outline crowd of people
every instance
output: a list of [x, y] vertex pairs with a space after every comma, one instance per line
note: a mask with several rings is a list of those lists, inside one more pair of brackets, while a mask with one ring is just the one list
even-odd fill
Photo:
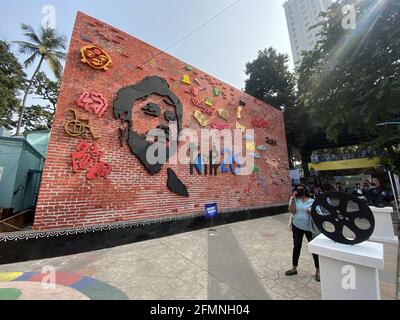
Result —
[[[379, 180], [372, 184], [369, 180], [364, 180], [363, 185], [357, 182], [351, 193], [358, 198], [363, 201], [364, 201], [370, 205], [379, 206], [385, 206], [391, 203], [393, 197], [389, 191], [384, 190]], [[332, 184], [327, 184], [323, 186], [318, 184], [312, 190], [311, 195], [314, 199], [316, 198], [325, 192], [339, 191], [344, 192], [346, 191], [340, 182]]]

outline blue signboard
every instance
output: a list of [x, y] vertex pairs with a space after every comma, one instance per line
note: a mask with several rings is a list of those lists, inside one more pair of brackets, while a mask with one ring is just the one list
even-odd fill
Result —
[[205, 204], [205, 213], [206, 217], [212, 218], [216, 216], [217, 216], [218, 212], [217, 205], [217, 203], [208, 203], [210, 204]]

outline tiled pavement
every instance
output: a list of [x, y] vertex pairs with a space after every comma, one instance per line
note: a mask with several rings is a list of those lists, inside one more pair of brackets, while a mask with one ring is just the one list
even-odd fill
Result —
[[[54, 266], [57, 272], [65, 272], [93, 278], [119, 289], [131, 299], [300, 299], [320, 299], [320, 285], [314, 279], [315, 270], [305, 239], [299, 265], [299, 275], [288, 277], [283, 273], [291, 267], [292, 237], [287, 225], [289, 214], [275, 216], [240, 222], [217, 227], [215, 233], [205, 229], [98, 251], [69, 256], [0, 266], [0, 272], [16, 272], [41, 271], [43, 266], [49, 265]], [[398, 254], [398, 246], [385, 244], [385, 269], [380, 272], [381, 299], [396, 299], [396, 277]], [[79, 293], [65, 290], [65, 295], [57, 290], [57, 298], [83, 298]], [[31, 284], [38, 299], [48, 297], [48, 293], [37, 290], [37, 284]], [[0, 288], [10, 288], [12, 283], [2, 282], [0, 278]], [[28, 297], [33, 296], [23, 291], [25, 287], [19, 283], [18, 289]], [[27, 281], [25, 289], [30, 287]]]

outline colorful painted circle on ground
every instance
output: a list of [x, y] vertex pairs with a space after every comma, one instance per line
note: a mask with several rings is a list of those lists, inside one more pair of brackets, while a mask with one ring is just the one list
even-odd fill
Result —
[[0, 300], [128, 300], [127, 295], [118, 289], [102, 281], [89, 277], [74, 274], [59, 272], [55, 273], [53, 286], [48, 280], [49, 273], [31, 272], [9, 272], [7, 273], [0, 273]]

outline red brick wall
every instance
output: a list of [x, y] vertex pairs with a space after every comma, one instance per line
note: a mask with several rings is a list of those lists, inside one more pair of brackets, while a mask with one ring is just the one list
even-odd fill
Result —
[[[279, 204], [287, 202], [290, 185], [287, 165], [287, 148], [282, 112], [226, 84], [211, 77], [224, 92], [218, 97], [212, 97], [212, 86], [205, 78], [206, 74], [195, 68], [191, 71], [185, 70], [185, 63], [129, 35], [84, 14], [78, 13], [70, 45], [53, 127], [36, 210], [34, 229], [39, 230], [55, 228], [82, 226], [201, 212], [205, 203], [216, 200], [220, 210]], [[230, 173], [208, 176], [190, 175], [188, 165], [165, 165], [157, 175], [150, 175], [131, 152], [128, 145], [121, 147], [118, 132], [121, 123], [113, 117], [112, 104], [118, 90], [125, 86], [134, 84], [149, 75], [156, 75], [167, 80], [172, 90], [183, 104], [183, 127], [201, 130], [192, 113], [197, 109], [191, 102], [190, 86], [182, 83], [182, 74], [188, 74], [193, 82], [196, 77], [201, 83], [200, 88], [207, 88], [199, 94], [204, 99], [207, 95], [213, 98], [215, 109], [225, 107], [230, 113], [230, 128], [235, 129], [236, 111], [240, 99], [247, 103], [239, 122], [250, 128], [253, 118], [268, 118], [270, 127], [255, 129], [256, 145], [265, 145], [266, 136], [277, 140], [277, 147], [268, 147], [268, 151], [256, 151], [270, 159], [280, 159], [279, 166], [276, 170], [262, 160], [255, 160], [255, 165], [261, 169], [259, 175], [263, 177], [269, 189], [267, 194], [259, 183], [254, 183], [248, 193], [243, 191], [251, 180], [252, 176], [235, 176]], [[87, 180], [84, 171], [72, 172], [71, 154], [80, 140], [69, 136], [64, 132], [63, 124], [72, 119], [71, 107], [75, 107], [75, 101], [84, 90], [102, 93], [108, 100], [110, 108], [102, 118], [78, 108], [78, 116], [88, 118], [92, 127], [101, 138], [97, 142], [99, 149], [105, 152], [104, 161], [113, 165], [113, 171], [107, 179], [99, 177], [93, 180]], [[80, 48], [92, 44], [102, 46], [114, 60], [108, 71], [96, 70], [81, 62]], [[167, 167], [172, 167], [189, 191], [191, 197], [185, 198], [173, 193], [166, 188]], [[215, 113], [211, 118], [223, 122]], [[239, 73], [242, 66], [236, 66]], [[152, 57], [154, 61], [146, 64]]]

